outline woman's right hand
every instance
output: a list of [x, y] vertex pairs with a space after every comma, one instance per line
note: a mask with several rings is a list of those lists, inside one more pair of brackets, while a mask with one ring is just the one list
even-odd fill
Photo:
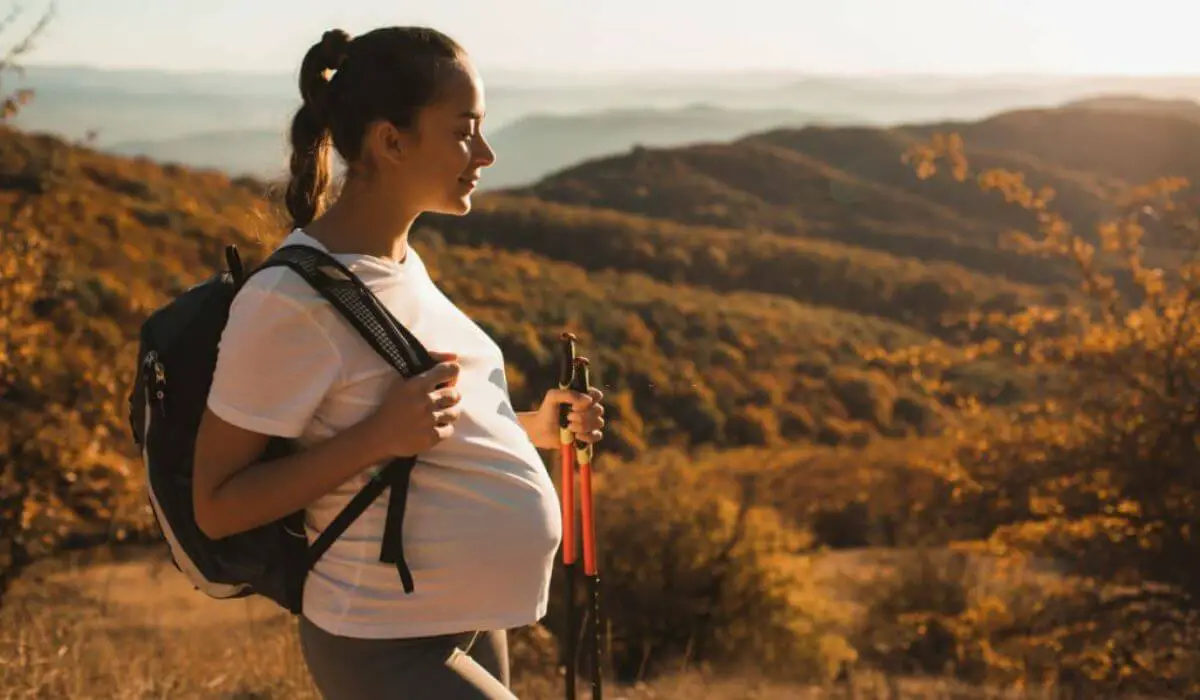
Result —
[[456, 387], [460, 369], [456, 354], [430, 351], [430, 355], [438, 363], [426, 372], [407, 378], [399, 377], [388, 390], [381, 404], [372, 416], [374, 431], [387, 454], [397, 457], [412, 456], [426, 451], [453, 433], [455, 423], [461, 412], [459, 404], [461, 396]]

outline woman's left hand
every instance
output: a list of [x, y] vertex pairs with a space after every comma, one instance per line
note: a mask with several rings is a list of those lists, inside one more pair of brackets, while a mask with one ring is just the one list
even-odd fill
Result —
[[560, 446], [559, 409], [562, 404], [569, 404], [571, 408], [568, 421], [568, 426], [576, 439], [590, 443], [599, 442], [603, 437], [604, 418], [603, 393], [594, 387], [586, 394], [570, 390], [552, 389], [547, 392], [538, 410], [522, 417], [526, 430], [534, 444], [541, 449], [553, 449]]

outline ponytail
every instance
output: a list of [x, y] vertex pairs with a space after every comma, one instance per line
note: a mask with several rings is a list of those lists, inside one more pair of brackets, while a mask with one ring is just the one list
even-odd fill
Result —
[[290, 162], [290, 176], [286, 193], [286, 204], [294, 228], [306, 226], [323, 211], [328, 190], [332, 180], [329, 81], [326, 72], [338, 69], [344, 61], [351, 39], [343, 30], [330, 30], [323, 36], [322, 41], [312, 46], [303, 59], [299, 74], [299, 86], [303, 102], [292, 121], [290, 132], [291, 151]]

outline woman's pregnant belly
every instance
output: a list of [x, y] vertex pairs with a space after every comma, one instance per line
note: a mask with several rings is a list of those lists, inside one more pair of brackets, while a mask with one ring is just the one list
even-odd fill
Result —
[[[561, 516], [554, 486], [538, 453], [528, 439], [508, 401], [491, 380], [482, 385], [465, 375], [463, 411], [452, 436], [422, 455], [412, 474], [404, 521], [404, 556], [413, 575], [415, 591], [406, 594], [395, 566], [379, 562], [379, 550], [387, 509], [387, 492], [332, 546], [311, 574], [305, 593], [305, 611], [316, 623], [336, 633], [375, 637], [412, 636], [529, 624], [544, 614], [549, 582], [561, 536]], [[356, 479], [314, 505], [309, 514], [315, 532], [327, 524], [363, 483]]]

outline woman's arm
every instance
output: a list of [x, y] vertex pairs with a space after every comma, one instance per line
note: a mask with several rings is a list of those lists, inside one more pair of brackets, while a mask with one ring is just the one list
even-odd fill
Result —
[[197, 524], [205, 535], [215, 540], [258, 527], [305, 507], [364, 469], [387, 458], [387, 451], [379, 436], [381, 431], [373, 429], [370, 418], [310, 448], [282, 458], [256, 463], [268, 444], [269, 436], [244, 429], [224, 421], [207, 409], [200, 423], [194, 464], [193, 505]]

